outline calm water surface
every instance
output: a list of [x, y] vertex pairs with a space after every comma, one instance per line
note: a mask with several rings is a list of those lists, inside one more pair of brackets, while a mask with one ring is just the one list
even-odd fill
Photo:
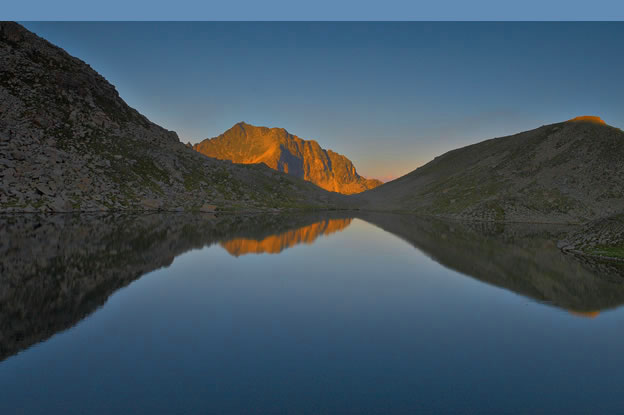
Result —
[[616, 265], [591, 263], [560, 253], [555, 244], [561, 228], [476, 225], [436, 222], [395, 215], [336, 214], [329, 216], [214, 217], [206, 215], [8, 217], [1, 219], [0, 266], [0, 413], [419, 413], [440, 412], [463, 413], [624, 413], [624, 304], [624, 272]]

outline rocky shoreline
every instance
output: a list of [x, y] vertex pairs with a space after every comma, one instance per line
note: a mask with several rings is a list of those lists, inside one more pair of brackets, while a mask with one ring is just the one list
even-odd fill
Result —
[[568, 236], [558, 244], [559, 248], [566, 252], [578, 255], [619, 262], [624, 262], [624, 213], [593, 221], [584, 225], [582, 228]]

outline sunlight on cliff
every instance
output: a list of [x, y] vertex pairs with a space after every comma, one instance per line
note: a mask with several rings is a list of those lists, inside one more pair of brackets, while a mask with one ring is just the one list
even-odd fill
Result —
[[349, 195], [359, 193], [382, 185], [381, 181], [360, 176], [352, 162], [345, 156], [328, 149], [323, 149], [316, 140], [306, 140], [291, 134], [283, 128], [270, 128], [256, 126], [241, 122], [237, 124], [217, 137], [206, 139], [194, 145], [193, 149], [209, 157], [231, 161], [238, 164], [256, 164], [263, 163], [271, 169], [283, 172], [315, 184], [325, 190]]
[[589, 122], [598, 124], [607, 125], [606, 124], [600, 117], [596, 116], [579, 116], [569, 120], [569, 122]]
[[230, 254], [236, 257], [247, 254], [276, 254], [286, 249], [302, 243], [310, 244], [314, 242], [319, 236], [326, 235], [341, 231], [350, 225], [352, 218], [346, 219], [333, 219], [325, 220], [293, 230], [278, 234], [268, 236], [262, 239], [237, 238], [221, 243], [221, 246]]

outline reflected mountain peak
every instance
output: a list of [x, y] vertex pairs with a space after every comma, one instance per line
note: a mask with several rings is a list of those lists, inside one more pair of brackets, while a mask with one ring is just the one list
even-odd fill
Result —
[[340, 219], [326, 219], [306, 226], [276, 234], [270, 235], [262, 239], [240, 238], [235, 238], [219, 243], [230, 255], [237, 257], [248, 254], [277, 254], [286, 249], [302, 243], [307, 244], [312, 244], [319, 236], [326, 236], [336, 232], [340, 232], [350, 225], [352, 218], [344, 218]]
[[600, 311], [590, 311], [584, 312], [578, 311], [568, 310], [569, 313], [575, 316], [590, 319], [594, 319], [600, 315]]

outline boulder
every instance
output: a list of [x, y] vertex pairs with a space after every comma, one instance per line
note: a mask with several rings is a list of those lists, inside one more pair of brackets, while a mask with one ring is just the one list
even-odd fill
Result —
[[35, 187], [37, 191], [44, 195], [50, 196], [54, 196], [54, 193], [52, 189], [48, 186], [42, 183], [38, 183]]
[[141, 205], [144, 209], [149, 210], [157, 210], [161, 207], [161, 203], [159, 200], [153, 199], [144, 199], [141, 201]]
[[202, 208], [198, 209], [202, 212], [216, 212], [217, 210], [217, 206], [209, 204], [205, 204], [200, 207]]

